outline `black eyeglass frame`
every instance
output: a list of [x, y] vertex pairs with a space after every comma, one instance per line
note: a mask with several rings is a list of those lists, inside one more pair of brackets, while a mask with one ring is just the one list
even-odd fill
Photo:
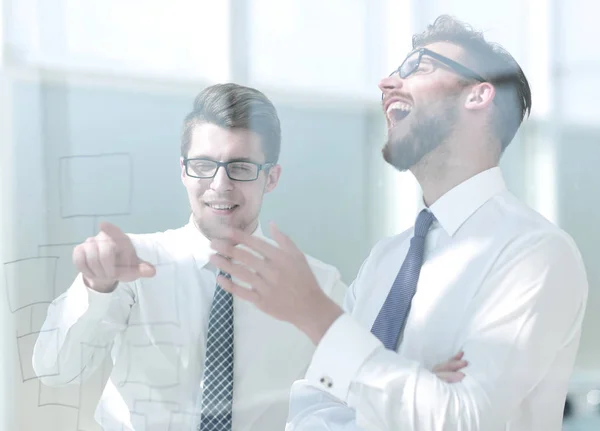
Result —
[[[202, 179], [213, 179], [218, 172], [219, 168], [224, 167], [228, 178], [233, 181], [248, 182], [257, 180], [262, 170], [266, 171], [276, 164], [269, 162], [261, 164], [244, 159], [232, 160], [225, 162], [216, 161], [208, 158], [199, 157], [197, 158], [184, 158], [183, 162], [186, 174], [187, 175], [193, 178]], [[232, 177], [229, 171], [229, 165], [234, 163], [247, 163], [257, 167], [256, 176], [251, 179], [242, 179], [232, 178]], [[215, 164], [216, 166], [215, 172], [210, 176], [199, 176], [190, 174], [188, 168], [188, 163], [191, 161], [207, 161]]]
[[[398, 68], [393, 71], [389, 76], [391, 76], [397, 73], [404, 80], [418, 70], [423, 56], [426, 55], [444, 64], [452, 69], [457, 73], [462, 76], [469, 79], [473, 79], [480, 82], [487, 82], [487, 80], [480, 75], [469, 68], [447, 57], [425, 48], [420, 48], [410, 52]], [[404, 74], [402, 72], [403, 66], [405, 66], [406, 62], [413, 57], [418, 52], [418, 57], [413, 68], [408, 72]], [[385, 95], [382, 92], [382, 101]]]

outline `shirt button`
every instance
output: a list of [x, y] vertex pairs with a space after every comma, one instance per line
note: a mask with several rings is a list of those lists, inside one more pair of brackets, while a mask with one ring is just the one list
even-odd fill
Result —
[[320, 383], [328, 388], [331, 388], [333, 385], [333, 383], [330, 377], [326, 376], [322, 376], [320, 380]]

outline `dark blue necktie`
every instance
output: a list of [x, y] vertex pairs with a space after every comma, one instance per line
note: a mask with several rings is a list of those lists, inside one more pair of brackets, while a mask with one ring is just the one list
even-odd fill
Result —
[[434, 219], [433, 213], [425, 209], [419, 213], [415, 224], [414, 235], [411, 240], [408, 253], [400, 269], [388, 295], [372, 327], [371, 332], [380, 339], [386, 348], [395, 351], [397, 346], [401, 331], [409, 311], [411, 302], [416, 290], [424, 255], [425, 237]]

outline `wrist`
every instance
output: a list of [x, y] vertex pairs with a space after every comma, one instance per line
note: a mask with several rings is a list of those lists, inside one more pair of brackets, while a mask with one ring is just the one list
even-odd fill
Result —
[[302, 317], [303, 321], [296, 325], [301, 330], [308, 336], [315, 345], [318, 345], [326, 333], [333, 324], [343, 313], [342, 308], [324, 294], [320, 297], [319, 297], [313, 302], [309, 312], [305, 313]]
[[96, 281], [88, 278], [82, 274], [82, 278], [85, 285], [89, 288], [97, 292], [102, 293], [110, 293], [115, 290], [118, 284], [118, 280], [112, 281]]

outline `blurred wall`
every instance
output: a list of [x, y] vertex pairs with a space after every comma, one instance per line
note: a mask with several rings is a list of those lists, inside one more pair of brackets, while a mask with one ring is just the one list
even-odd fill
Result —
[[48, 429], [50, 419], [58, 421], [54, 429], [95, 430], [92, 415], [97, 398], [111, 368], [108, 363], [85, 385], [60, 390], [44, 387], [33, 377], [29, 357], [49, 300], [65, 290], [75, 274], [70, 259], [73, 246], [96, 232], [99, 220], [113, 221], [128, 232], [148, 232], [180, 226], [188, 220], [188, 205], [178, 172], [180, 124], [196, 93], [213, 82], [233, 81], [258, 87], [275, 101], [284, 127], [281, 160], [283, 171], [279, 187], [266, 197], [261, 220], [265, 224], [274, 219], [307, 253], [337, 266], [349, 284], [372, 245], [382, 237], [399, 232], [413, 223], [419, 190], [411, 174], [396, 172], [382, 161], [380, 150], [385, 138], [377, 81], [398, 65], [410, 47], [410, 34], [420, 31], [440, 13], [451, 13], [479, 28], [514, 54], [528, 75], [533, 90], [534, 110], [501, 162], [512, 192], [573, 235], [582, 251], [590, 279], [590, 297], [575, 375], [600, 375], [600, 349], [596, 330], [600, 325], [600, 270], [596, 264], [600, 234], [594, 224], [600, 215], [596, 200], [600, 108], [596, 102], [600, 87], [594, 75], [600, 54], [589, 46], [600, 34], [594, 18], [600, 6], [583, 0], [510, 0], [481, 3], [475, 0], [378, 0], [333, 0], [329, 2], [282, 0], [176, 0], [172, 1], [110, 0], [96, 4], [67, 0], [0, 0], [2, 15], [0, 78], [0, 239], [0, 288], [6, 301], [1, 303], [2, 345], [0, 384], [0, 429]]

